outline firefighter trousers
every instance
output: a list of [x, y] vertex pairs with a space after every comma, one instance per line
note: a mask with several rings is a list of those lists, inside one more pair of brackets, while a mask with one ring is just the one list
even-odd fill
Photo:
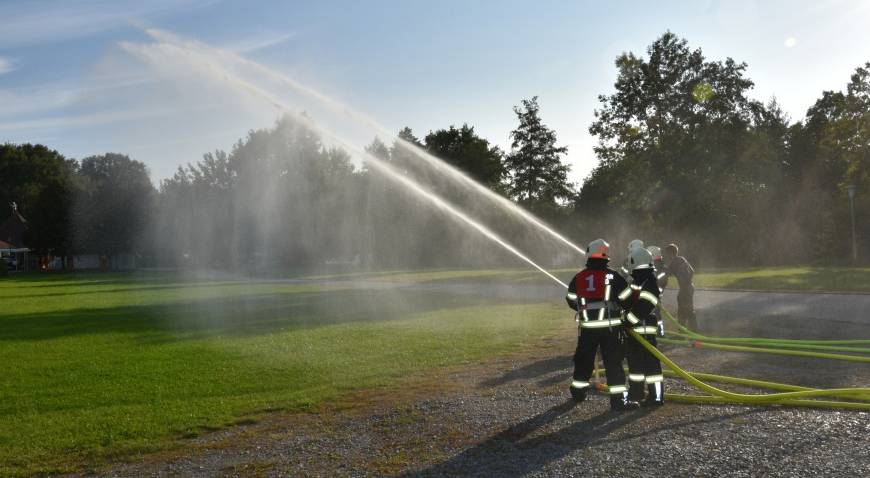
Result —
[[608, 388], [611, 395], [621, 395], [627, 391], [625, 383], [625, 374], [622, 364], [625, 354], [624, 344], [620, 339], [619, 327], [611, 328], [581, 328], [577, 346], [574, 356], [573, 388], [587, 388], [595, 365], [594, 361], [596, 352], [600, 348], [604, 363]]
[[698, 331], [694, 307], [693, 298], [694, 290], [684, 292], [681, 290], [677, 298], [677, 318], [680, 324], [694, 331]]
[[[647, 386], [663, 383], [662, 369], [660, 361], [633, 337], [629, 335], [626, 345], [629, 371], [628, 382], [628, 401], [643, 401]], [[643, 324], [631, 327], [652, 345], [656, 346], [657, 321], [653, 315], [644, 320]]]

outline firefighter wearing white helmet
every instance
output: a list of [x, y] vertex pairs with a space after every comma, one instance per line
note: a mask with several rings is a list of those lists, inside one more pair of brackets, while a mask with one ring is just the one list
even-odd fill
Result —
[[600, 346], [605, 366], [611, 409], [616, 411], [625, 409], [629, 406], [626, 401], [627, 390], [622, 362], [624, 357], [624, 333], [617, 293], [627, 287], [628, 283], [613, 270], [608, 267], [609, 259], [609, 244], [601, 238], [588, 244], [586, 267], [576, 275], [570, 282], [566, 299], [570, 307], [577, 312], [579, 321], [578, 342], [574, 357], [574, 369], [572, 381], [569, 389], [574, 400], [578, 402], [585, 400], [590, 385], [589, 380], [593, 371], [596, 352]]
[[620, 267], [620, 272], [623, 276], [625, 278], [630, 281], [631, 270], [630, 263], [630, 257], [632, 252], [636, 249], [640, 248], [644, 248], [644, 242], [639, 239], [634, 239], [629, 242], [627, 249], [628, 256], [625, 259], [621, 268]]
[[651, 254], [654, 266], [656, 270], [656, 276], [660, 289], [664, 288], [666, 284], [666, 274], [664, 271], [664, 263], [662, 251], [660, 247], [653, 245], [651, 245], [646, 248]]
[[[637, 248], [631, 253], [629, 258], [633, 283], [621, 291], [618, 296], [625, 311], [625, 325], [655, 346], [658, 321], [654, 313], [660, 298], [660, 292], [655, 274], [652, 255], [647, 249]], [[646, 405], [661, 405], [664, 400], [663, 377], [661, 363], [633, 337], [629, 336], [626, 345], [629, 369], [628, 401], [642, 401]], [[644, 401], [645, 387], [648, 394]]]
[[[650, 253], [652, 257], [658, 287], [662, 296], [664, 293], [664, 289], [667, 284], [667, 277], [664, 271], [664, 264], [661, 247], [651, 245], [646, 248]], [[656, 308], [655, 312], [658, 323], [658, 334], [660, 337], [664, 337], [664, 324], [662, 319], [661, 308], [662, 306], [660, 301]]]

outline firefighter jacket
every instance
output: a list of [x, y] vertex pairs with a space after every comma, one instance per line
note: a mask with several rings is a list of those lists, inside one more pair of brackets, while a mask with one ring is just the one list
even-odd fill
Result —
[[621, 325], [621, 311], [617, 298], [617, 294], [629, 285], [616, 271], [609, 268], [607, 259], [599, 258], [589, 258], [586, 264], [586, 268], [579, 272], [570, 282], [566, 299], [570, 307], [578, 312], [580, 325], [582, 329], [609, 328]]
[[660, 292], [654, 267], [637, 269], [632, 272], [633, 283], [627, 286], [618, 293], [618, 299], [625, 312], [625, 318], [626, 326], [640, 334], [657, 334], [657, 319], [654, 312], [659, 303]]

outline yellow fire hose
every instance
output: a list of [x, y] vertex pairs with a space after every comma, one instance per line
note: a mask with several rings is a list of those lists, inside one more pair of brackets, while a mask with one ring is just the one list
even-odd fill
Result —
[[836, 354], [795, 350], [756, 347], [735, 345], [729, 345], [713, 343], [701, 340], [693, 340], [695, 341], [667, 339], [662, 338], [657, 341], [662, 343], [682, 345], [698, 348], [707, 348], [730, 351], [762, 353], [793, 356], [799, 356], [861, 362], [870, 363], [870, 357], [851, 355]]
[[[865, 403], [813, 400], [785, 399], [774, 403], [778, 405], [798, 407], [836, 409], [846, 409], [862, 411], [866, 411], [870, 410], [870, 404]], [[672, 401], [686, 403], [721, 404], [730, 404], [747, 405], [746, 401], [715, 396], [684, 395], [678, 394], [668, 394], [667, 399]]]
[[[714, 403], [756, 405], [773, 405], [870, 411], [870, 403], [807, 399], [818, 397], [844, 398], [870, 401], [870, 388], [852, 388], [814, 389], [779, 383], [702, 373], [690, 373], [682, 369], [635, 331], [627, 329], [628, 333], [669, 369], [665, 371], [666, 375], [679, 377], [712, 396], [683, 395], [668, 393], [668, 399], [678, 402], [691, 403]], [[682, 340], [658, 339], [663, 343], [670, 343], [723, 350], [834, 359], [861, 362], [870, 362], [870, 357], [801, 350], [792, 350], [796, 348], [814, 348], [818, 350], [833, 350], [859, 352], [869, 351], [859, 347], [834, 348], [833, 346], [870, 344], [870, 340], [810, 340], [754, 338], [725, 338], [709, 337], [696, 333], [679, 323], [667, 310], [661, 307], [662, 315], [671, 321], [680, 330], [675, 335], [691, 338]], [[783, 391], [777, 393], [759, 394], [744, 394], [725, 391], [705, 383], [701, 379]], [[596, 377], [600, 377], [602, 371], [596, 367], [594, 371]], [[728, 345], [720, 342], [727, 342], [741, 345]]]
[[[730, 403], [753, 404], [775, 404], [799, 406], [818, 406], [824, 408], [836, 407], [870, 411], [870, 403], [832, 402], [809, 400], [799, 400], [803, 398], [841, 396], [858, 397], [870, 395], [870, 388], [841, 388], [822, 390], [804, 390], [755, 395], [730, 392], [716, 388], [698, 379], [678, 366], [636, 332], [629, 329], [628, 333], [645, 348], [678, 376], [701, 390], [711, 394], [716, 398], [725, 399]], [[710, 402], [710, 398], [705, 398], [701, 401]], [[676, 397], [673, 393], [668, 397]], [[683, 401], [689, 400], [688, 395]]]
[[866, 347], [858, 347], [838, 345], [819, 345], [810, 343], [772, 342], [759, 342], [739, 340], [731, 340], [731, 338], [713, 337], [702, 339], [685, 334], [681, 332], [671, 332], [668, 334], [684, 340], [700, 340], [706, 343], [714, 343], [726, 345], [732, 344], [752, 346], [761, 345], [765, 345], [774, 348], [815, 350], [833, 352], [844, 352], [870, 354], [870, 348]]
[[[768, 389], [786, 391], [803, 391], [820, 390], [817, 389], [782, 383], [751, 379], [707, 373], [699, 372], [687, 372], [697, 379], [717, 382], [728, 383], [751, 387]], [[870, 401], [870, 395], [846, 394], [848, 395], [830, 395], [833, 397], [846, 397], [850, 398]], [[663, 374], [669, 377], [680, 377], [674, 371], [666, 369]], [[604, 370], [599, 368], [594, 371], [596, 376], [603, 374]], [[600, 390], [607, 390], [606, 385], [601, 385]], [[625, 367], [626, 372], [628, 367]]]
[[[736, 377], [705, 373], [701, 372], [686, 372], [698, 379], [733, 384], [752, 387], [786, 391], [815, 391], [820, 390], [811, 388], [788, 384]], [[864, 401], [870, 401], [870, 395], [856, 394], [848, 393], [850, 394], [831, 394], [830, 397], [846, 398]], [[680, 377], [677, 373], [671, 370], [664, 370], [663, 375], [670, 377]], [[607, 392], [607, 386], [601, 383], [598, 390]], [[685, 397], [691, 397], [687, 395], [682, 395], [668, 394], [668, 397], [678, 396]], [[601, 374], [604, 370], [596, 369], [596, 375]], [[810, 403], [823, 403], [820, 401], [814, 400]], [[844, 403], [842, 402], [829, 402], [832, 403]]]
[[[677, 327], [678, 332], [674, 332], [675, 335], [684, 335], [696, 339], [719, 342], [740, 343], [747, 345], [751, 344], [756, 345], [779, 346], [790, 345], [795, 346], [800, 345], [804, 348], [816, 348], [807, 346], [870, 345], [870, 339], [832, 340], [779, 339], [775, 338], [770, 338], [746, 337], [742, 338], [726, 337], [712, 337], [706, 336], [691, 330], [683, 325], [665, 308], [661, 306], [662, 315]], [[862, 350], [852, 350], [858, 352], [870, 352], [870, 349], [865, 348]]]

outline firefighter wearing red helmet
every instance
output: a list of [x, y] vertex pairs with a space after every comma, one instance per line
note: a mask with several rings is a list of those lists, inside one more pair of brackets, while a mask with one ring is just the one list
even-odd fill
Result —
[[574, 367], [573, 378], [569, 389], [572, 396], [578, 402], [585, 401], [590, 384], [589, 380], [593, 371], [596, 352], [600, 347], [603, 357], [612, 410], [622, 410], [630, 406], [626, 401], [627, 390], [622, 362], [624, 357], [624, 333], [621, 320], [621, 311], [617, 298], [617, 293], [629, 285], [615, 270], [609, 268], [609, 244], [601, 238], [588, 244], [586, 267], [576, 275], [570, 282], [566, 299], [570, 307], [577, 311], [579, 324], [579, 336], [574, 358]]

